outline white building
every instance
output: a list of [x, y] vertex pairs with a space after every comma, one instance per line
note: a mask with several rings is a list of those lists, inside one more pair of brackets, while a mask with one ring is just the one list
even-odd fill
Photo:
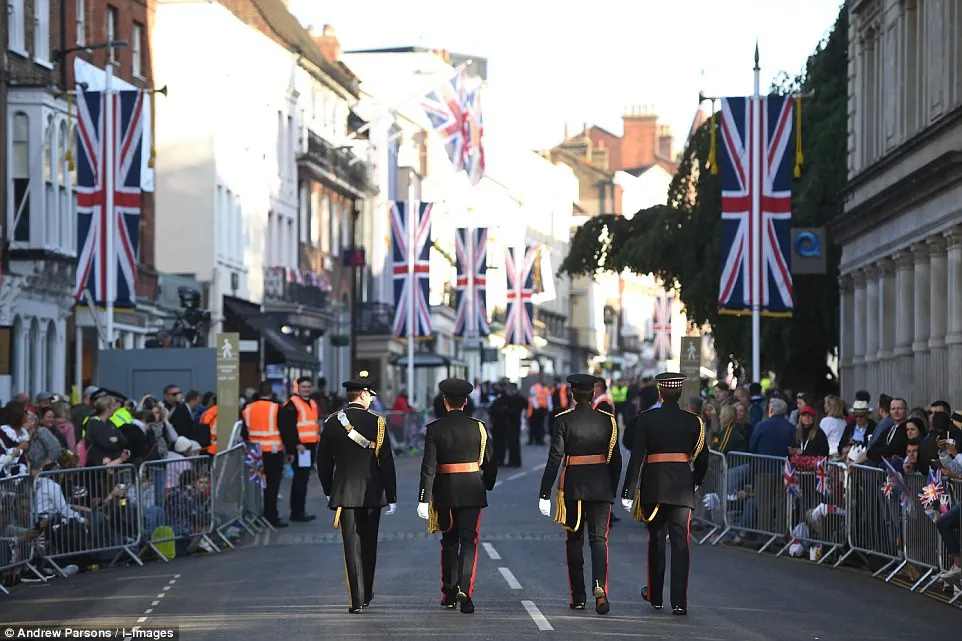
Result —
[[158, 4], [154, 31], [154, 74], [158, 84], [171, 81], [170, 97], [158, 102], [157, 127], [157, 265], [160, 272], [190, 274], [208, 285], [207, 298], [213, 317], [210, 340], [217, 331], [238, 331], [265, 344], [259, 355], [247, 354], [241, 377], [254, 382], [262, 364], [269, 372], [284, 371], [279, 387], [304, 374], [325, 374], [335, 382], [349, 377], [349, 350], [334, 345], [333, 337], [342, 335], [348, 319], [348, 270], [341, 267], [341, 254], [350, 243], [352, 203], [367, 197], [351, 178], [367, 167], [343, 152], [356, 82], [341, 64], [326, 58], [315, 39], [294, 20], [280, 0], [250, 0], [267, 20], [260, 28], [244, 22], [223, 4], [202, 2]]
[[962, 64], [958, 56], [962, 15], [954, 2], [879, 2], [849, 4], [849, 101], [848, 174], [844, 214], [832, 227], [834, 237], [842, 246], [840, 289], [840, 365], [843, 396], [850, 400], [858, 389], [904, 397], [912, 407], [946, 399], [954, 408], [962, 404], [958, 375], [962, 367], [962, 161], [958, 154], [962, 131]]

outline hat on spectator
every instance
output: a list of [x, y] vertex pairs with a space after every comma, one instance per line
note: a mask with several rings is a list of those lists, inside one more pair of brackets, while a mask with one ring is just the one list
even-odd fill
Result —
[[201, 448], [200, 444], [183, 436], [179, 436], [174, 443], [174, 451], [185, 456], [190, 451], [199, 451]]
[[36, 399], [37, 403], [41, 402], [54, 400], [54, 395], [49, 392], [44, 391], [37, 394]]
[[574, 389], [589, 391], [593, 389], [594, 385], [598, 380], [598, 378], [594, 376], [586, 374], [573, 374], [567, 377], [568, 384]]
[[125, 402], [128, 400], [126, 396], [117, 392], [104, 388], [97, 388], [97, 390], [91, 394], [91, 400], [95, 401], [101, 398], [107, 397], [111, 397], [120, 402]]
[[343, 383], [343, 387], [348, 391], [368, 391], [373, 396], [377, 396], [377, 395], [373, 387], [373, 383], [367, 379], [357, 379], [353, 380], [350, 380]]
[[799, 414], [800, 416], [805, 415], [809, 415], [813, 417], [817, 417], [816, 409], [809, 405], [807, 405], [802, 408], [801, 409]]
[[686, 375], [679, 373], [665, 372], [657, 375], [655, 378], [658, 386], [665, 389], [680, 389], [687, 378]]
[[851, 410], [853, 414], [866, 414], [870, 412], [869, 402], [865, 400], [856, 400], [853, 404]]
[[84, 397], [88, 396], [92, 396], [100, 389], [96, 386], [91, 385], [91, 386], [86, 387], [83, 392]]

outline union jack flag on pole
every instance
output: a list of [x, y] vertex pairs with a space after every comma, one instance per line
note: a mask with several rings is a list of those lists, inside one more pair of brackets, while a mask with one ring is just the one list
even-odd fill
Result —
[[[796, 159], [790, 152], [795, 144], [795, 132], [793, 124], [793, 97], [771, 95], [758, 97], [760, 108], [757, 114], [751, 97], [721, 98], [720, 126], [718, 134], [721, 140], [722, 224], [722, 267], [718, 302], [721, 313], [748, 314], [757, 306], [762, 315], [789, 316], [793, 308], [793, 288], [790, 247], [791, 225], [791, 183]], [[752, 154], [755, 144], [761, 144], [761, 164], [753, 162]], [[760, 183], [759, 212], [754, 212], [753, 193]], [[760, 288], [755, 287], [756, 269], [761, 277]], [[754, 300], [759, 289], [760, 300]]]
[[[110, 91], [109, 100], [105, 100], [105, 93], [98, 91], [78, 92], [77, 165], [77, 210], [78, 216], [76, 288], [75, 295], [78, 300], [88, 288], [97, 307], [113, 303], [116, 308], [134, 308], [136, 304], [136, 289], [142, 185], [141, 176], [145, 115], [144, 94], [140, 91]], [[107, 132], [107, 108], [111, 109], [112, 131]], [[113, 207], [108, 211], [108, 193], [112, 193]], [[109, 245], [113, 247], [112, 256], [108, 256]], [[107, 242], [111, 234], [114, 242]]]
[[507, 312], [504, 331], [505, 345], [530, 346], [534, 344], [533, 307], [532, 297], [534, 292], [533, 281], [533, 271], [537, 254], [536, 247], [527, 246], [522, 254], [522, 249], [507, 248], [505, 256], [507, 283]]
[[401, 202], [390, 202], [391, 231], [393, 267], [394, 299], [395, 309], [393, 327], [393, 336], [405, 338], [420, 338], [433, 336], [429, 301], [430, 281], [431, 216], [433, 203]]
[[485, 173], [485, 154], [483, 136], [484, 129], [481, 105], [481, 84], [471, 91], [466, 91], [463, 106], [463, 112], [465, 120], [464, 168], [472, 185], [478, 184]]
[[421, 100], [421, 105], [436, 132], [440, 135], [455, 172], [465, 171], [472, 185], [476, 185], [485, 174], [485, 155], [483, 139], [484, 128], [481, 107], [481, 82], [471, 90], [467, 90], [467, 78], [464, 66], [457, 68], [452, 78], [426, 94]]
[[461, 337], [484, 337], [489, 335], [490, 331], [487, 318], [486, 297], [487, 243], [488, 232], [487, 228], [457, 228], [456, 233], [456, 264], [457, 270], [456, 293], [456, 317], [454, 335]]
[[672, 331], [672, 299], [669, 297], [656, 297], [654, 312], [653, 335], [654, 359], [657, 361], [666, 361], [672, 359], [671, 329]]

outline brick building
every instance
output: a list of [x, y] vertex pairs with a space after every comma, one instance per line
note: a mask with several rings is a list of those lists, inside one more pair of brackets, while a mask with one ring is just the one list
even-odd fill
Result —
[[[150, 66], [146, 45], [147, 4], [133, 1], [107, 3], [88, 0], [11, 0], [4, 21], [6, 50], [3, 89], [4, 132], [9, 134], [2, 191], [8, 263], [0, 296], [0, 326], [13, 335], [10, 376], [0, 376], [0, 397], [9, 398], [8, 392], [66, 391], [68, 355], [78, 354], [67, 347], [79, 337], [91, 347], [81, 359], [84, 379], [91, 377], [96, 340], [95, 323], [90, 311], [80, 307], [73, 318], [77, 253], [76, 180], [76, 113], [64, 90], [79, 79], [91, 90], [102, 89], [107, 52], [102, 49], [89, 52], [77, 47], [96, 47], [108, 38], [129, 40], [129, 46], [114, 51], [115, 90], [149, 86]], [[145, 298], [154, 298], [156, 289], [152, 266], [152, 194], [145, 193], [142, 203], [140, 264], [136, 293]], [[148, 329], [148, 316], [143, 310], [117, 311], [117, 329], [125, 347], [134, 347]]]

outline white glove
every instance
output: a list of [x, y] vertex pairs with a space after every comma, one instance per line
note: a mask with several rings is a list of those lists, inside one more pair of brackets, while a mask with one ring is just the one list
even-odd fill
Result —
[[625, 510], [629, 512], [631, 512], [633, 507], [633, 500], [631, 499], [622, 499], [622, 504]]
[[386, 513], [389, 516], [394, 514], [396, 510], [396, 503], [392, 503], [388, 505]]
[[428, 503], [419, 503], [417, 509], [417, 513], [420, 518], [427, 520], [429, 517], [429, 508]]
[[539, 499], [539, 509], [542, 515], [546, 516], [550, 516], [551, 510], [551, 505], [550, 500], [544, 499]]

